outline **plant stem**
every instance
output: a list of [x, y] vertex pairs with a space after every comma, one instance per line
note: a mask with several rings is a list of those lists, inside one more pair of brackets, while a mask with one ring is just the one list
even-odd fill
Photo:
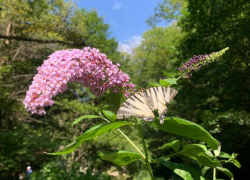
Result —
[[[141, 152], [137, 146], [129, 139], [130, 138], [126, 136], [122, 131], [123, 130], [117, 129], [129, 142], [141, 155], [144, 159], [146, 159], [145, 155]], [[103, 117], [102, 119], [105, 120], [105, 121], [110, 123], [111, 122], [107, 119]], [[102, 118], [102, 114], [100, 113], [99, 114]]]
[[142, 132], [141, 124], [139, 123], [137, 124], [138, 128], [142, 141], [145, 154], [146, 158], [145, 157], [145, 161], [147, 165], [148, 171], [151, 177], [151, 180], [154, 180], [153, 172], [152, 171], [149, 160], [148, 159], [148, 154], [144, 138]]
[[216, 180], [216, 168], [213, 168], [213, 180]]
[[119, 129], [118, 130], [129, 142], [141, 155], [145, 160], [146, 158], [145, 156], [138, 148], [126, 135]]

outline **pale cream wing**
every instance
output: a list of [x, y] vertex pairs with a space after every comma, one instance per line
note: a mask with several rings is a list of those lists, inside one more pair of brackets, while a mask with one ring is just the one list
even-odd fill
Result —
[[164, 120], [164, 114], [167, 113], [168, 108], [167, 108], [166, 104], [169, 104], [171, 102], [178, 92], [175, 89], [167, 87], [152, 87], [154, 88], [150, 88], [147, 90], [149, 95], [150, 93], [153, 100], [152, 100], [154, 104], [154, 109], [158, 109], [159, 119], [161, 124], [163, 124]]
[[140, 93], [136, 93], [129, 98], [122, 104], [117, 113], [117, 119], [121, 119], [131, 117], [139, 117], [144, 119], [145, 120], [149, 120], [149, 121], [153, 120], [154, 116], [151, 109], [148, 106], [144, 96], [142, 92], [138, 92]]
[[177, 91], [174, 89], [169, 87], [165, 87], [164, 91], [165, 93], [165, 101], [169, 104], [170, 104], [174, 97], [177, 95], [178, 91]]

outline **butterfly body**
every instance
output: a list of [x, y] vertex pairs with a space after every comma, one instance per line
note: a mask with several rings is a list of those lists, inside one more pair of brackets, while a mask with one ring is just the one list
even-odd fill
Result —
[[158, 110], [159, 118], [162, 125], [164, 121], [164, 115], [167, 111], [168, 110], [166, 104], [168, 104], [171, 102], [178, 92], [174, 89], [169, 87], [153, 87], [134, 94], [123, 103], [119, 109], [117, 113], [117, 119], [121, 119], [131, 117], [138, 117], [143, 119], [144, 120], [149, 121], [153, 121], [155, 116], [153, 112], [154, 110]]

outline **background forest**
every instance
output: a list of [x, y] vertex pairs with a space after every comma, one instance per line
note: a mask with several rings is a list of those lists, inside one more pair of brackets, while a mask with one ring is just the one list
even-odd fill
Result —
[[[132, 54], [118, 52], [118, 42], [110, 36], [109, 26], [97, 12], [77, 8], [75, 4], [61, 0], [0, 0], [0, 151], [0, 179], [7, 180], [18, 179], [18, 175], [23, 173], [28, 165], [32, 166], [34, 179], [40, 180], [61, 179], [75, 180], [80, 179], [147, 179], [148, 175], [145, 171], [137, 170], [147, 168], [136, 162], [127, 166], [117, 167], [106, 161], [102, 161], [98, 155], [103, 150], [132, 149], [124, 139], [116, 131], [101, 136], [84, 144], [71, 154], [59, 156], [50, 156], [42, 152], [56, 152], [62, 145], [66, 145], [99, 120], [86, 120], [76, 126], [72, 126], [73, 121], [80, 116], [87, 114], [95, 114], [96, 109], [106, 104], [106, 97], [96, 98], [84, 87], [74, 84], [70, 84], [66, 93], [58, 95], [55, 99], [55, 104], [47, 110], [46, 116], [32, 115], [24, 110], [23, 100], [34, 75], [37, 73], [37, 69], [50, 54], [57, 50], [76, 48], [81, 49], [88, 46], [97, 48], [115, 63], [120, 63], [123, 70], [131, 76], [131, 81], [136, 84], [138, 88], [148, 88], [148, 82], [155, 82], [164, 77], [178, 77], [178, 66], [193, 56], [218, 51], [226, 47], [230, 48], [219, 60], [203, 68], [189, 79], [178, 81], [178, 85], [173, 87], [179, 91], [174, 102], [170, 105], [168, 115], [184, 118], [200, 124], [222, 143], [223, 152], [236, 153], [242, 166], [240, 170], [232, 165], [225, 165], [234, 175], [236, 179], [246, 180], [250, 179], [250, 156], [249, 152], [250, 144], [250, 42], [250, 0], [163, 0], [155, 9], [155, 14], [148, 18], [147, 22], [152, 28], [144, 33], [142, 43], [133, 50]], [[147, 144], [150, 148], [150, 154], [156, 157], [155, 148], [176, 138], [160, 131], [156, 133], [154, 127], [146, 124], [147, 129], [145, 133]], [[172, 172], [163, 167], [155, 165], [153, 169], [154, 175], [160, 179], [178, 179]], [[198, 166], [192, 161], [176, 157], [175, 162], [184, 162], [189, 166]], [[124, 129], [132, 137], [136, 137], [138, 132], [129, 127]], [[156, 26], [161, 21], [172, 22], [170, 26], [164, 27]], [[211, 179], [211, 173], [207, 173], [206, 179]], [[162, 155], [171, 150], [162, 150]], [[139, 138], [135, 140], [140, 148]]]

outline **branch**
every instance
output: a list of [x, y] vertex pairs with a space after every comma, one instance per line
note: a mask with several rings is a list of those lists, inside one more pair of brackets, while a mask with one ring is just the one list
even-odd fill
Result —
[[80, 43], [67, 41], [53, 40], [38, 39], [32, 38], [20, 37], [16, 36], [12, 36], [0, 35], [0, 38], [5, 39], [12, 39], [20, 41], [29, 41], [33, 42], [46, 43], [54, 43], [67, 44], [72, 45], [79, 46], [81, 45], [86, 46], [86, 45], [84, 41]]

